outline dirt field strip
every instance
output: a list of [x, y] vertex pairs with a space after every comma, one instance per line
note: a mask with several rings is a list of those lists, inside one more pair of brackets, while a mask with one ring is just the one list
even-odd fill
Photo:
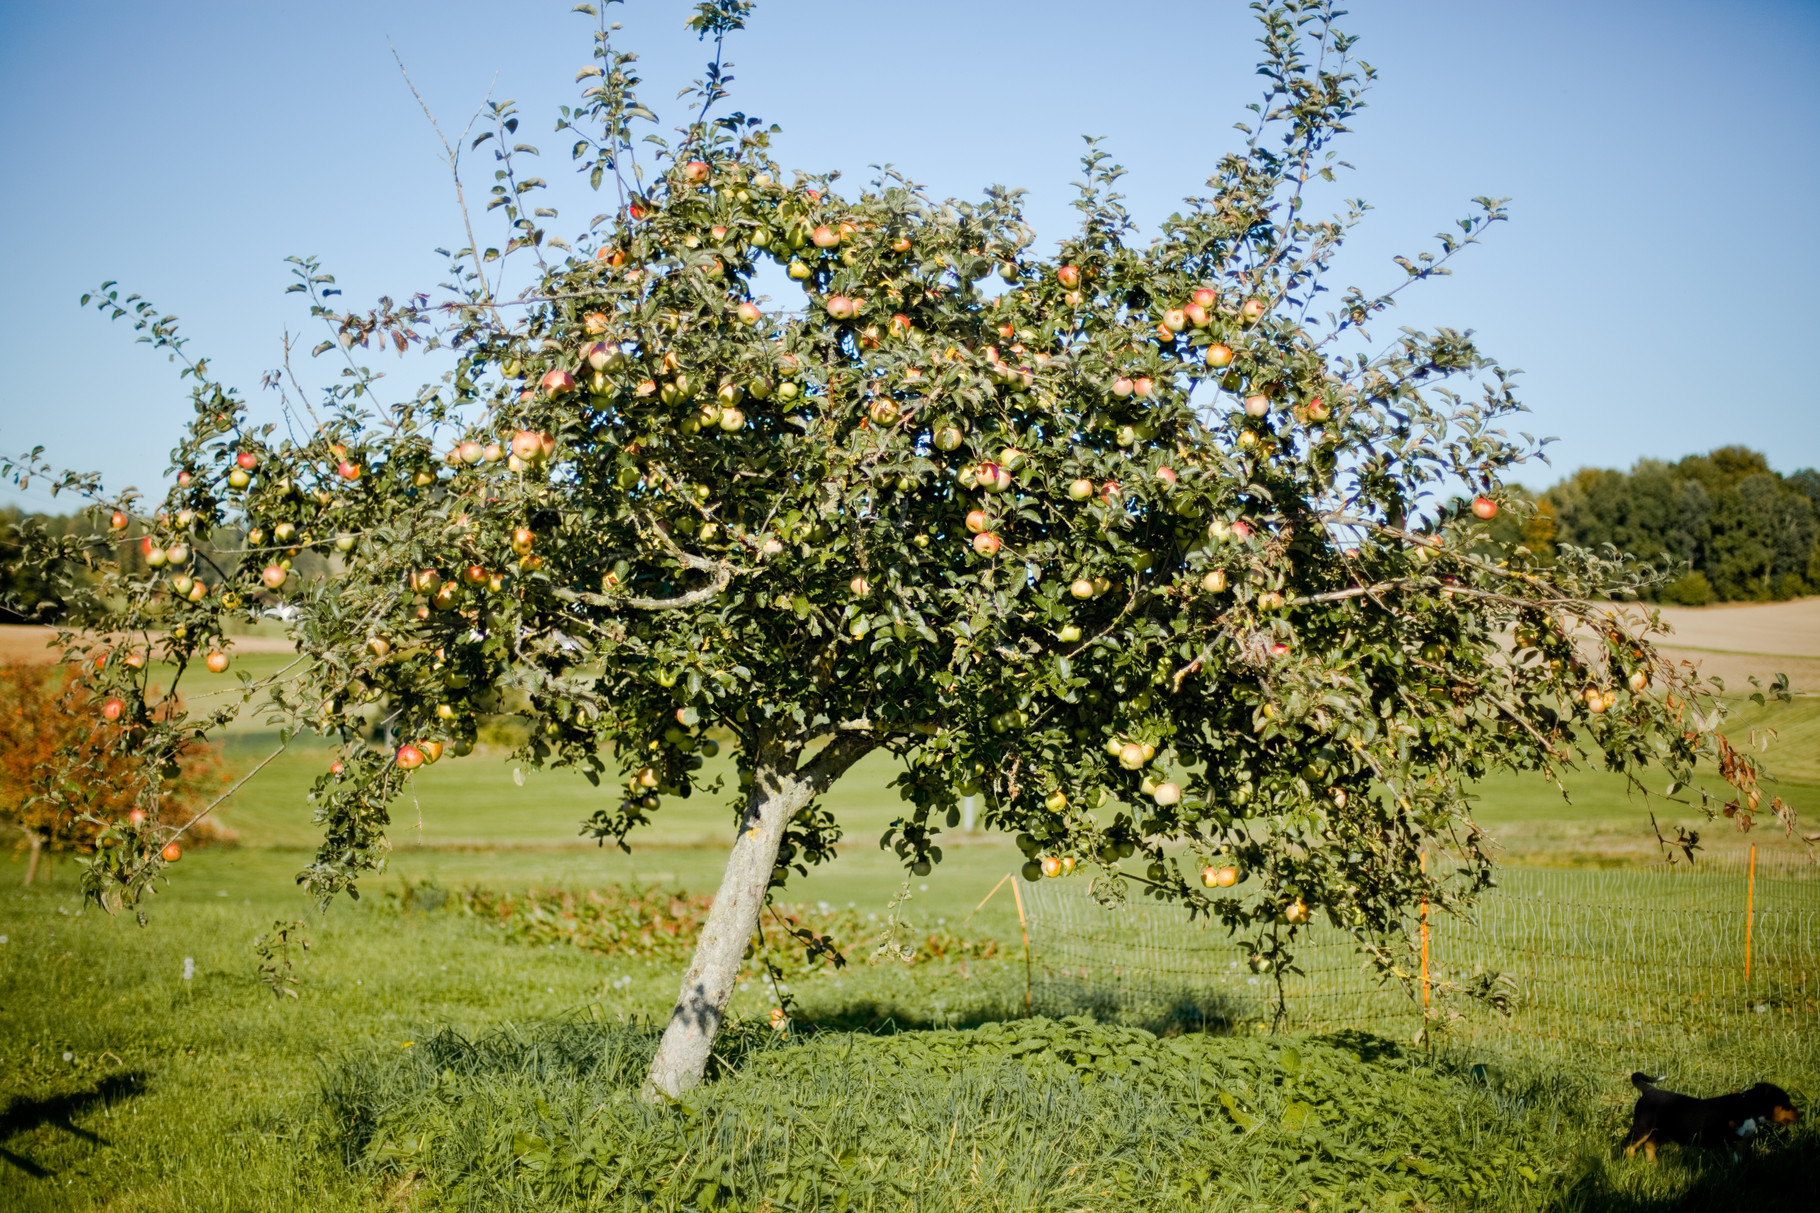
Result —
[[[48, 663], [55, 660], [56, 652], [51, 646], [56, 634], [54, 628], [25, 625], [0, 625], [0, 661], [22, 660]], [[280, 637], [228, 637], [234, 652], [250, 654], [257, 653], [291, 653], [295, 651], [291, 643]]]

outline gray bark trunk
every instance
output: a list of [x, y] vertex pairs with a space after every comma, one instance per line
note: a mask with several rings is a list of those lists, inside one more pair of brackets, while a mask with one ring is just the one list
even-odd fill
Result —
[[701, 1082], [746, 950], [758, 918], [788, 822], [872, 746], [858, 738], [837, 737], [806, 764], [797, 765], [795, 752], [774, 741], [760, 742], [752, 764], [755, 780], [747, 799], [729, 861], [644, 1086], [646, 1099], [675, 1098]]

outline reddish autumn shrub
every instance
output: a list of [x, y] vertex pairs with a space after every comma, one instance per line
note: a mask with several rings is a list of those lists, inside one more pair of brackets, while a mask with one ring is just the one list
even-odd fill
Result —
[[[173, 762], [157, 766], [134, 756], [127, 742], [131, 721], [108, 722], [103, 707], [66, 665], [0, 661], [0, 822], [17, 835], [16, 848], [33, 852], [25, 883], [34, 879], [40, 852], [92, 854], [104, 832], [127, 818], [149, 781], [158, 787], [156, 819], [143, 824], [155, 829], [178, 829], [219, 794], [230, 777], [217, 745], [195, 742], [183, 748]], [[204, 817], [182, 834], [187, 845], [232, 839], [232, 832]]]

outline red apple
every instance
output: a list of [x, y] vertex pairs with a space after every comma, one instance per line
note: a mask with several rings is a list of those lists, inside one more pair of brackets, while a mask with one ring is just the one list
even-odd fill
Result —
[[161, 857], [167, 862], [176, 862], [182, 857], [181, 847], [175, 841], [164, 846], [160, 852]]
[[511, 453], [525, 462], [534, 462], [543, 458], [544, 437], [541, 433], [527, 429], [519, 431], [512, 438], [510, 444]]
[[1283, 657], [1289, 654], [1290, 650], [1290, 646], [1286, 643], [1280, 642], [1275, 642], [1270, 645], [1270, 652], [1273, 657]]
[[1081, 276], [1078, 267], [1071, 265], [1064, 265], [1055, 272], [1057, 280], [1065, 289], [1072, 290], [1079, 286]]
[[1230, 525], [1231, 533], [1242, 539], [1250, 537], [1254, 531], [1251, 525], [1243, 519], [1233, 521]]
[[135, 808], [128, 813], [128, 820], [129, 824], [135, 827], [143, 825], [147, 819], [147, 816], [143, 809]]
[[227, 653], [219, 651], [210, 651], [205, 660], [206, 667], [212, 672], [217, 674], [225, 672], [229, 667], [231, 659]]
[[463, 579], [468, 585], [477, 587], [486, 583], [488, 576], [487, 570], [482, 566], [473, 563], [464, 569], [462, 575]]
[[984, 556], [993, 556], [1000, 550], [1001, 542], [997, 535], [991, 532], [985, 532], [975, 535], [972, 544], [975, 551]]
[[909, 334], [913, 327], [911, 319], [905, 314], [899, 313], [893, 315], [890, 322], [891, 333], [895, 336], [903, 336]]
[[1255, 417], [1264, 417], [1270, 412], [1270, 403], [1266, 395], [1254, 393], [1245, 397], [1243, 403], [1244, 411], [1249, 415]]
[[1212, 307], [1217, 302], [1217, 293], [1212, 289], [1204, 287], [1195, 290], [1192, 295], [1193, 302], [1204, 308]]
[[1114, 379], [1111, 388], [1113, 394], [1118, 397], [1123, 398], [1130, 396], [1134, 390], [1135, 386], [1133, 380], [1122, 376]]
[[477, 464], [483, 459], [485, 449], [482, 443], [472, 440], [462, 442], [457, 449], [458, 456], [462, 462], [471, 465]]
[[1230, 365], [1234, 357], [1234, 353], [1231, 348], [1223, 344], [1216, 344], [1209, 347], [1206, 352], [1206, 361], [1209, 366], [1217, 368], [1223, 368]]
[[1472, 511], [1475, 516], [1483, 520], [1489, 520], [1495, 517], [1498, 512], [1499, 506], [1494, 500], [1483, 496], [1476, 496], [1472, 503]]
[[1178, 482], [1178, 476], [1170, 467], [1159, 467], [1155, 474], [1157, 479], [1167, 488], [1173, 488]]
[[530, 552], [535, 541], [535, 534], [529, 528], [519, 527], [514, 530], [511, 540], [511, 546], [514, 553], [523, 556]]
[[1191, 303], [1182, 308], [1182, 313], [1189, 322], [1196, 327], [1205, 327], [1208, 317], [1205, 308], [1197, 303]]
[[735, 309], [738, 320], [746, 325], [756, 325], [762, 317], [762, 313], [758, 305], [750, 301], [743, 301]]
[[1041, 860], [1041, 873], [1046, 877], [1054, 878], [1062, 875], [1064, 871], [1064, 865], [1061, 858], [1053, 856], [1047, 856]]
[[1147, 397], [1152, 393], [1154, 386], [1153, 381], [1148, 377], [1140, 376], [1133, 381], [1133, 393], [1140, 397]]
[[127, 528], [130, 522], [130, 518], [126, 513], [117, 511], [112, 514], [110, 521], [112, 529], [117, 530], [123, 530]]
[[542, 377], [540, 384], [543, 390], [552, 397], [573, 389], [576, 385], [575, 379], [568, 371], [558, 368], [548, 372]]
[[126, 710], [126, 705], [124, 701], [118, 698], [111, 698], [103, 702], [100, 710], [104, 720], [111, 722], [119, 720]]
[[683, 166], [683, 177], [692, 184], [700, 184], [706, 181], [710, 173], [709, 166], [700, 160], [691, 160]]
[[892, 241], [890, 246], [893, 251], [901, 254], [909, 252], [912, 246], [911, 242], [908, 237], [900, 236]]
[[991, 519], [984, 509], [974, 509], [967, 514], [965, 524], [968, 531], [977, 534], [984, 532], [991, 524]]
[[345, 769], [344, 764], [338, 760], [331, 764], [329, 771], [331, 775], [339, 777], [344, 773]]
[[435, 763], [443, 755], [445, 748], [444, 743], [438, 740], [424, 740], [417, 743], [417, 747], [421, 750], [425, 763]]
[[1215, 885], [1222, 888], [1231, 887], [1238, 882], [1239, 872], [1235, 867], [1227, 866], [1218, 869], [1215, 873]]
[[836, 294], [828, 298], [825, 303], [825, 308], [829, 316], [837, 320], [843, 320], [850, 319], [855, 314], [854, 301], [843, 295]]
[[1152, 798], [1159, 806], [1170, 806], [1179, 803], [1181, 799], [1181, 789], [1172, 782], [1165, 782], [1156, 786], [1152, 792]]
[[424, 752], [415, 745], [407, 743], [398, 747], [395, 757], [396, 765], [401, 769], [408, 771], [414, 770], [422, 766], [426, 760]]
[[267, 566], [262, 570], [261, 577], [263, 584], [269, 589], [274, 591], [282, 588], [288, 578], [288, 571], [282, 565], [272, 564]]
[[811, 242], [818, 248], [831, 248], [837, 246], [840, 242], [840, 232], [825, 224], [814, 228], [811, 234]]
[[346, 460], [341, 460], [337, 466], [337, 472], [340, 477], [349, 481], [357, 480], [361, 474], [361, 467], [356, 463]]
[[1241, 314], [1247, 322], [1257, 321], [1265, 312], [1267, 306], [1263, 300], [1253, 298], [1246, 301], [1241, 307]]
[[254, 470], [258, 464], [258, 457], [254, 452], [244, 451], [237, 454], [236, 463], [241, 469], [248, 471]]

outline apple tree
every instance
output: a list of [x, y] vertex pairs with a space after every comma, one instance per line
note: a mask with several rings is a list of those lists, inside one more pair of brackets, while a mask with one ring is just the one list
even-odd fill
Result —
[[[1556, 772], [1588, 756], [1632, 775], [1654, 763], [1683, 786], [1701, 759], [1717, 760], [1745, 815], [1759, 808], [1752, 767], [1723, 741], [1715, 698], [1650, 645], [1655, 619], [1615, 608], [1646, 576], [1631, 564], [1568, 550], [1550, 565], [1489, 535], [1507, 472], [1535, 450], [1502, 428], [1519, 409], [1510, 376], [1459, 329], [1369, 336], [1402, 288], [1439, 274], [1505, 212], [1489, 198], [1380, 294], [1328, 286], [1328, 268], [1363, 204], [1311, 217], [1371, 77], [1326, 5], [1296, 1], [1260, 11], [1264, 93], [1199, 194], [1142, 241], [1116, 190], [1120, 171], [1095, 144], [1085, 157], [1077, 231], [1043, 254], [1012, 189], [941, 202], [893, 171], [857, 192], [779, 166], [772, 127], [716, 108], [728, 92], [722, 42], [747, 19], [745, 0], [712, 0], [691, 21], [715, 51], [684, 127], [662, 138], [603, 16], [578, 100], [555, 123], [583, 174], [612, 204], [570, 242], [554, 235], [513, 106], [494, 103], [447, 157], [491, 156], [503, 239], [485, 245], [465, 204], [443, 294], [343, 311], [329, 274], [300, 259], [294, 287], [331, 331], [316, 353], [340, 361], [340, 378], [312, 404], [284, 374], [285, 421], [260, 424], [150, 303], [108, 284], [92, 300], [181, 364], [195, 406], [160, 501], [108, 495], [87, 476], [56, 482], [143, 523], [161, 567], [93, 575], [63, 592], [71, 637], [145, 633], [180, 667], [226, 645], [229, 620], [280, 610], [299, 654], [280, 679], [249, 682], [287, 729], [339, 740], [341, 753], [310, 794], [324, 842], [300, 879], [327, 899], [385, 864], [390, 806], [422, 764], [471, 748], [480, 719], [508, 707], [529, 719], [525, 760], [578, 768], [602, 789], [586, 833], [623, 845], [671, 799], [702, 792], [707, 733], [736, 738], [738, 778], [730, 859], [648, 1081], [672, 1096], [700, 1080], [760, 907], [790, 874], [830, 858], [841, 828], [817, 798], [866, 754], [890, 753], [905, 807], [884, 841], [915, 874], [939, 863], [960, 795], [983, 796], [985, 825], [1017, 835], [1031, 877], [1084, 866], [1104, 901], [1138, 888], [1226, 924], [1258, 972], [1291, 964], [1296, 934], [1320, 917], [1393, 970], [1416, 904], [1463, 907], [1492, 877], [1470, 790], [1493, 769]], [[170, 830], [113, 821], [87, 887], [104, 905], [132, 904], [161, 873]], [[148, 763], [218, 720], [160, 713], [132, 667], [88, 666], [97, 693], [120, 700]], [[395, 393], [358, 355], [374, 347], [434, 351], [450, 370], [416, 393]], [[291, 564], [308, 552], [328, 571], [310, 578]]]

